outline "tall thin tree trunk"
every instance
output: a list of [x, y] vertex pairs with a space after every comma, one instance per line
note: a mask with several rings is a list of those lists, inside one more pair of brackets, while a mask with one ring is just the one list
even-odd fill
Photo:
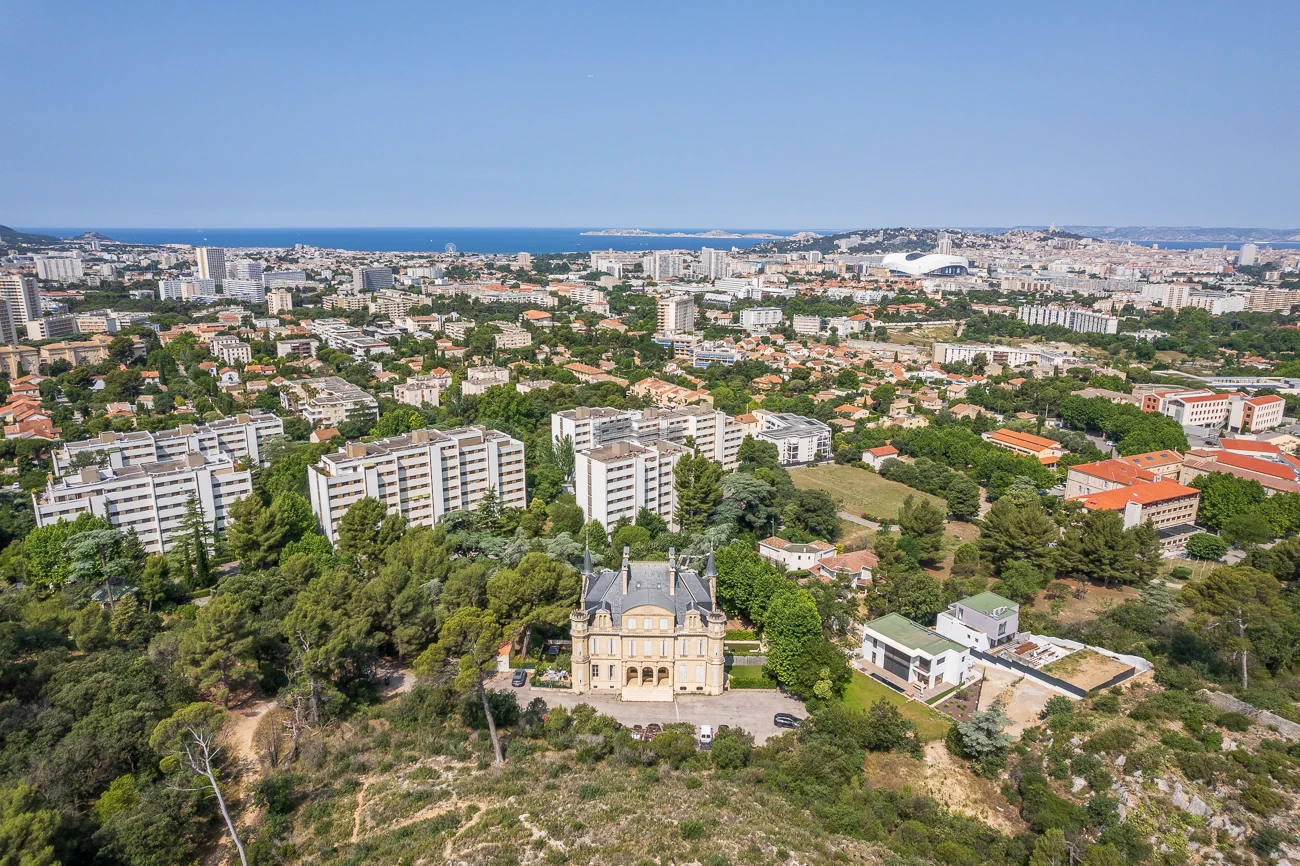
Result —
[[217, 781], [210, 768], [206, 776], [214, 791], [220, 811], [227, 826], [228, 830], [237, 849], [242, 866], [247, 866], [247, 859], [244, 847], [236, 829]]
[[504, 763], [504, 758], [494, 719], [486, 694], [481, 669], [477, 676], [478, 688], [488, 727], [490, 738], [493, 746], [495, 757], [495, 763], [499, 765]]
[[1247, 688], [1248, 672], [1247, 658], [1248, 656], [1245, 641], [1245, 632], [1244, 615], [1239, 607], [1238, 614], [1238, 618], [1239, 636], [1242, 640], [1241, 661], [1241, 685], [1244, 692]]

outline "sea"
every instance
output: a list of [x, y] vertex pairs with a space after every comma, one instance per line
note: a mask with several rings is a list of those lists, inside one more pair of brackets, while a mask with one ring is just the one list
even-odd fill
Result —
[[[738, 248], [745, 249], [765, 241], [761, 238], [725, 238], [583, 235], [598, 228], [488, 228], [484, 227], [376, 228], [120, 228], [95, 226], [87, 227], [23, 227], [16, 230], [68, 238], [93, 230], [119, 242], [152, 245], [175, 243], [236, 248], [287, 248], [299, 244], [331, 249], [383, 252], [441, 252], [453, 244], [456, 251], [491, 254], [526, 252], [538, 254], [607, 250], [632, 251], [663, 249]], [[797, 230], [722, 229], [735, 234], [759, 233], [788, 236]], [[646, 231], [701, 233], [712, 229], [650, 228]]]

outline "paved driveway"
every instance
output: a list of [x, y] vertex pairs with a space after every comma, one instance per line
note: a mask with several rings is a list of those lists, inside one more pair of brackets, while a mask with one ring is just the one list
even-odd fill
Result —
[[802, 702], [778, 691], [742, 689], [728, 691], [720, 696], [678, 696], [674, 702], [625, 702], [608, 695], [589, 695], [576, 696], [567, 690], [511, 686], [507, 675], [499, 675], [490, 682], [493, 689], [515, 691], [521, 706], [540, 696], [550, 704], [571, 708], [580, 703], [587, 703], [625, 725], [657, 723], [686, 722], [696, 725], [709, 724], [716, 730], [721, 724], [743, 728], [754, 735], [756, 743], [760, 744], [784, 731], [773, 726], [773, 716], [780, 711], [804, 718], [807, 712]]

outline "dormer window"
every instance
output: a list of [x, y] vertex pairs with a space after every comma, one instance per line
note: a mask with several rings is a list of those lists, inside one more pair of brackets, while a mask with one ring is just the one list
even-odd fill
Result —
[[631, 630], [635, 630], [637, 627], [637, 620], [634, 618], [628, 620], [628, 628]]

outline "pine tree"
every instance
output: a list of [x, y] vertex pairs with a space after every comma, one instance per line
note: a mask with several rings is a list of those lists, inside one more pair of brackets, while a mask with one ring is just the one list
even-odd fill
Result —
[[943, 559], [943, 553], [945, 520], [943, 512], [927, 499], [918, 500], [912, 495], [908, 495], [905, 499], [899, 518], [899, 526], [902, 536], [916, 538], [919, 546], [919, 559], [921, 563], [934, 563]]
[[288, 528], [279, 518], [275, 510], [264, 507], [256, 494], [251, 494], [231, 504], [229, 512], [227, 543], [229, 550], [239, 558], [242, 568], [248, 570], [261, 570], [275, 565]]
[[180, 645], [181, 664], [194, 679], [201, 690], [212, 692], [225, 706], [233, 689], [250, 684], [256, 678], [257, 670], [254, 651], [254, 637], [248, 628], [250, 614], [243, 602], [235, 594], [219, 594], [199, 610], [193, 626], [183, 634]]
[[339, 522], [337, 548], [340, 554], [351, 558], [359, 563], [375, 558], [378, 549], [379, 529], [387, 514], [387, 508], [383, 503], [372, 497], [365, 497], [352, 504]]
[[677, 499], [676, 521], [681, 532], [700, 532], [710, 525], [715, 509], [722, 498], [722, 466], [697, 452], [680, 457], [674, 468]]

